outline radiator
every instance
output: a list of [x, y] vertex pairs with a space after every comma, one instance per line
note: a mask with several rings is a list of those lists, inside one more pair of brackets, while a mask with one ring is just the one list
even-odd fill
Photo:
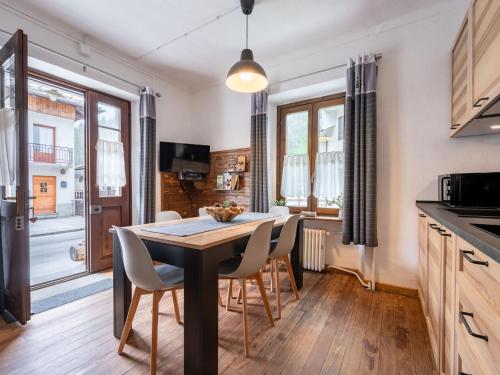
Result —
[[322, 271], [325, 267], [325, 252], [326, 234], [326, 230], [318, 229], [304, 228], [304, 243], [303, 264], [303, 268], [306, 269], [316, 271]]

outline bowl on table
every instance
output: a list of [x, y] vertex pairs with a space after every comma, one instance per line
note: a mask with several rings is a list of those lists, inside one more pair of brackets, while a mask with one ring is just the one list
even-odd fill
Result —
[[236, 217], [244, 212], [244, 207], [234, 206], [230, 206], [226, 207], [220, 206], [213, 206], [205, 207], [206, 212], [211, 216], [218, 222], [230, 222]]

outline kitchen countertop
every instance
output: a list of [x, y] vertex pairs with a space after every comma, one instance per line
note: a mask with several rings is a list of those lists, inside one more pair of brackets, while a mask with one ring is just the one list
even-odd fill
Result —
[[500, 264], [500, 237], [488, 233], [471, 225], [471, 223], [484, 224], [495, 224], [500, 225], [500, 218], [485, 218], [463, 217], [446, 210], [447, 206], [435, 201], [417, 201], [416, 206], [423, 212], [472, 245]]

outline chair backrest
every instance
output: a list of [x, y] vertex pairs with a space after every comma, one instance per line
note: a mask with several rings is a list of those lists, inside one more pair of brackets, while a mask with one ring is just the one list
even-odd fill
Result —
[[128, 229], [124, 228], [114, 227], [117, 233], [121, 246], [125, 271], [128, 277], [133, 284], [142, 289], [150, 291], [160, 289], [163, 285], [154, 268], [152, 259], [148, 251], [143, 242], [139, 239], [135, 233]]
[[161, 222], [165, 221], [178, 220], [182, 219], [181, 215], [175, 211], [161, 211], [156, 214], [156, 222]]
[[294, 245], [297, 232], [297, 228], [298, 222], [300, 215], [296, 214], [289, 217], [287, 221], [284, 225], [281, 231], [279, 239], [277, 245], [275, 249], [271, 254], [271, 258], [283, 257], [289, 254], [292, 250]]
[[277, 216], [284, 216], [289, 214], [290, 212], [288, 207], [286, 206], [273, 206], [269, 211], [270, 214]]
[[200, 218], [201, 217], [206, 216], [209, 214], [206, 212], [206, 208], [205, 207], [200, 207], [198, 210]]
[[250, 276], [258, 272], [265, 264], [269, 255], [271, 234], [273, 228], [274, 220], [270, 220], [261, 224], [255, 229], [248, 242], [241, 262], [239, 266], [230, 276], [241, 278]]

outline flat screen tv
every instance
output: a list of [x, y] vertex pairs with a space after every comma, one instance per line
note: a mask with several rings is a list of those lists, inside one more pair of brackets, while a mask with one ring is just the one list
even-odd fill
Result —
[[160, 172], [174, 172], [189, 171], [195, 173], [209, 173], [210, 163], [210, 146], [206, 145], [201, 145], [165, 142], [160, 142]]

